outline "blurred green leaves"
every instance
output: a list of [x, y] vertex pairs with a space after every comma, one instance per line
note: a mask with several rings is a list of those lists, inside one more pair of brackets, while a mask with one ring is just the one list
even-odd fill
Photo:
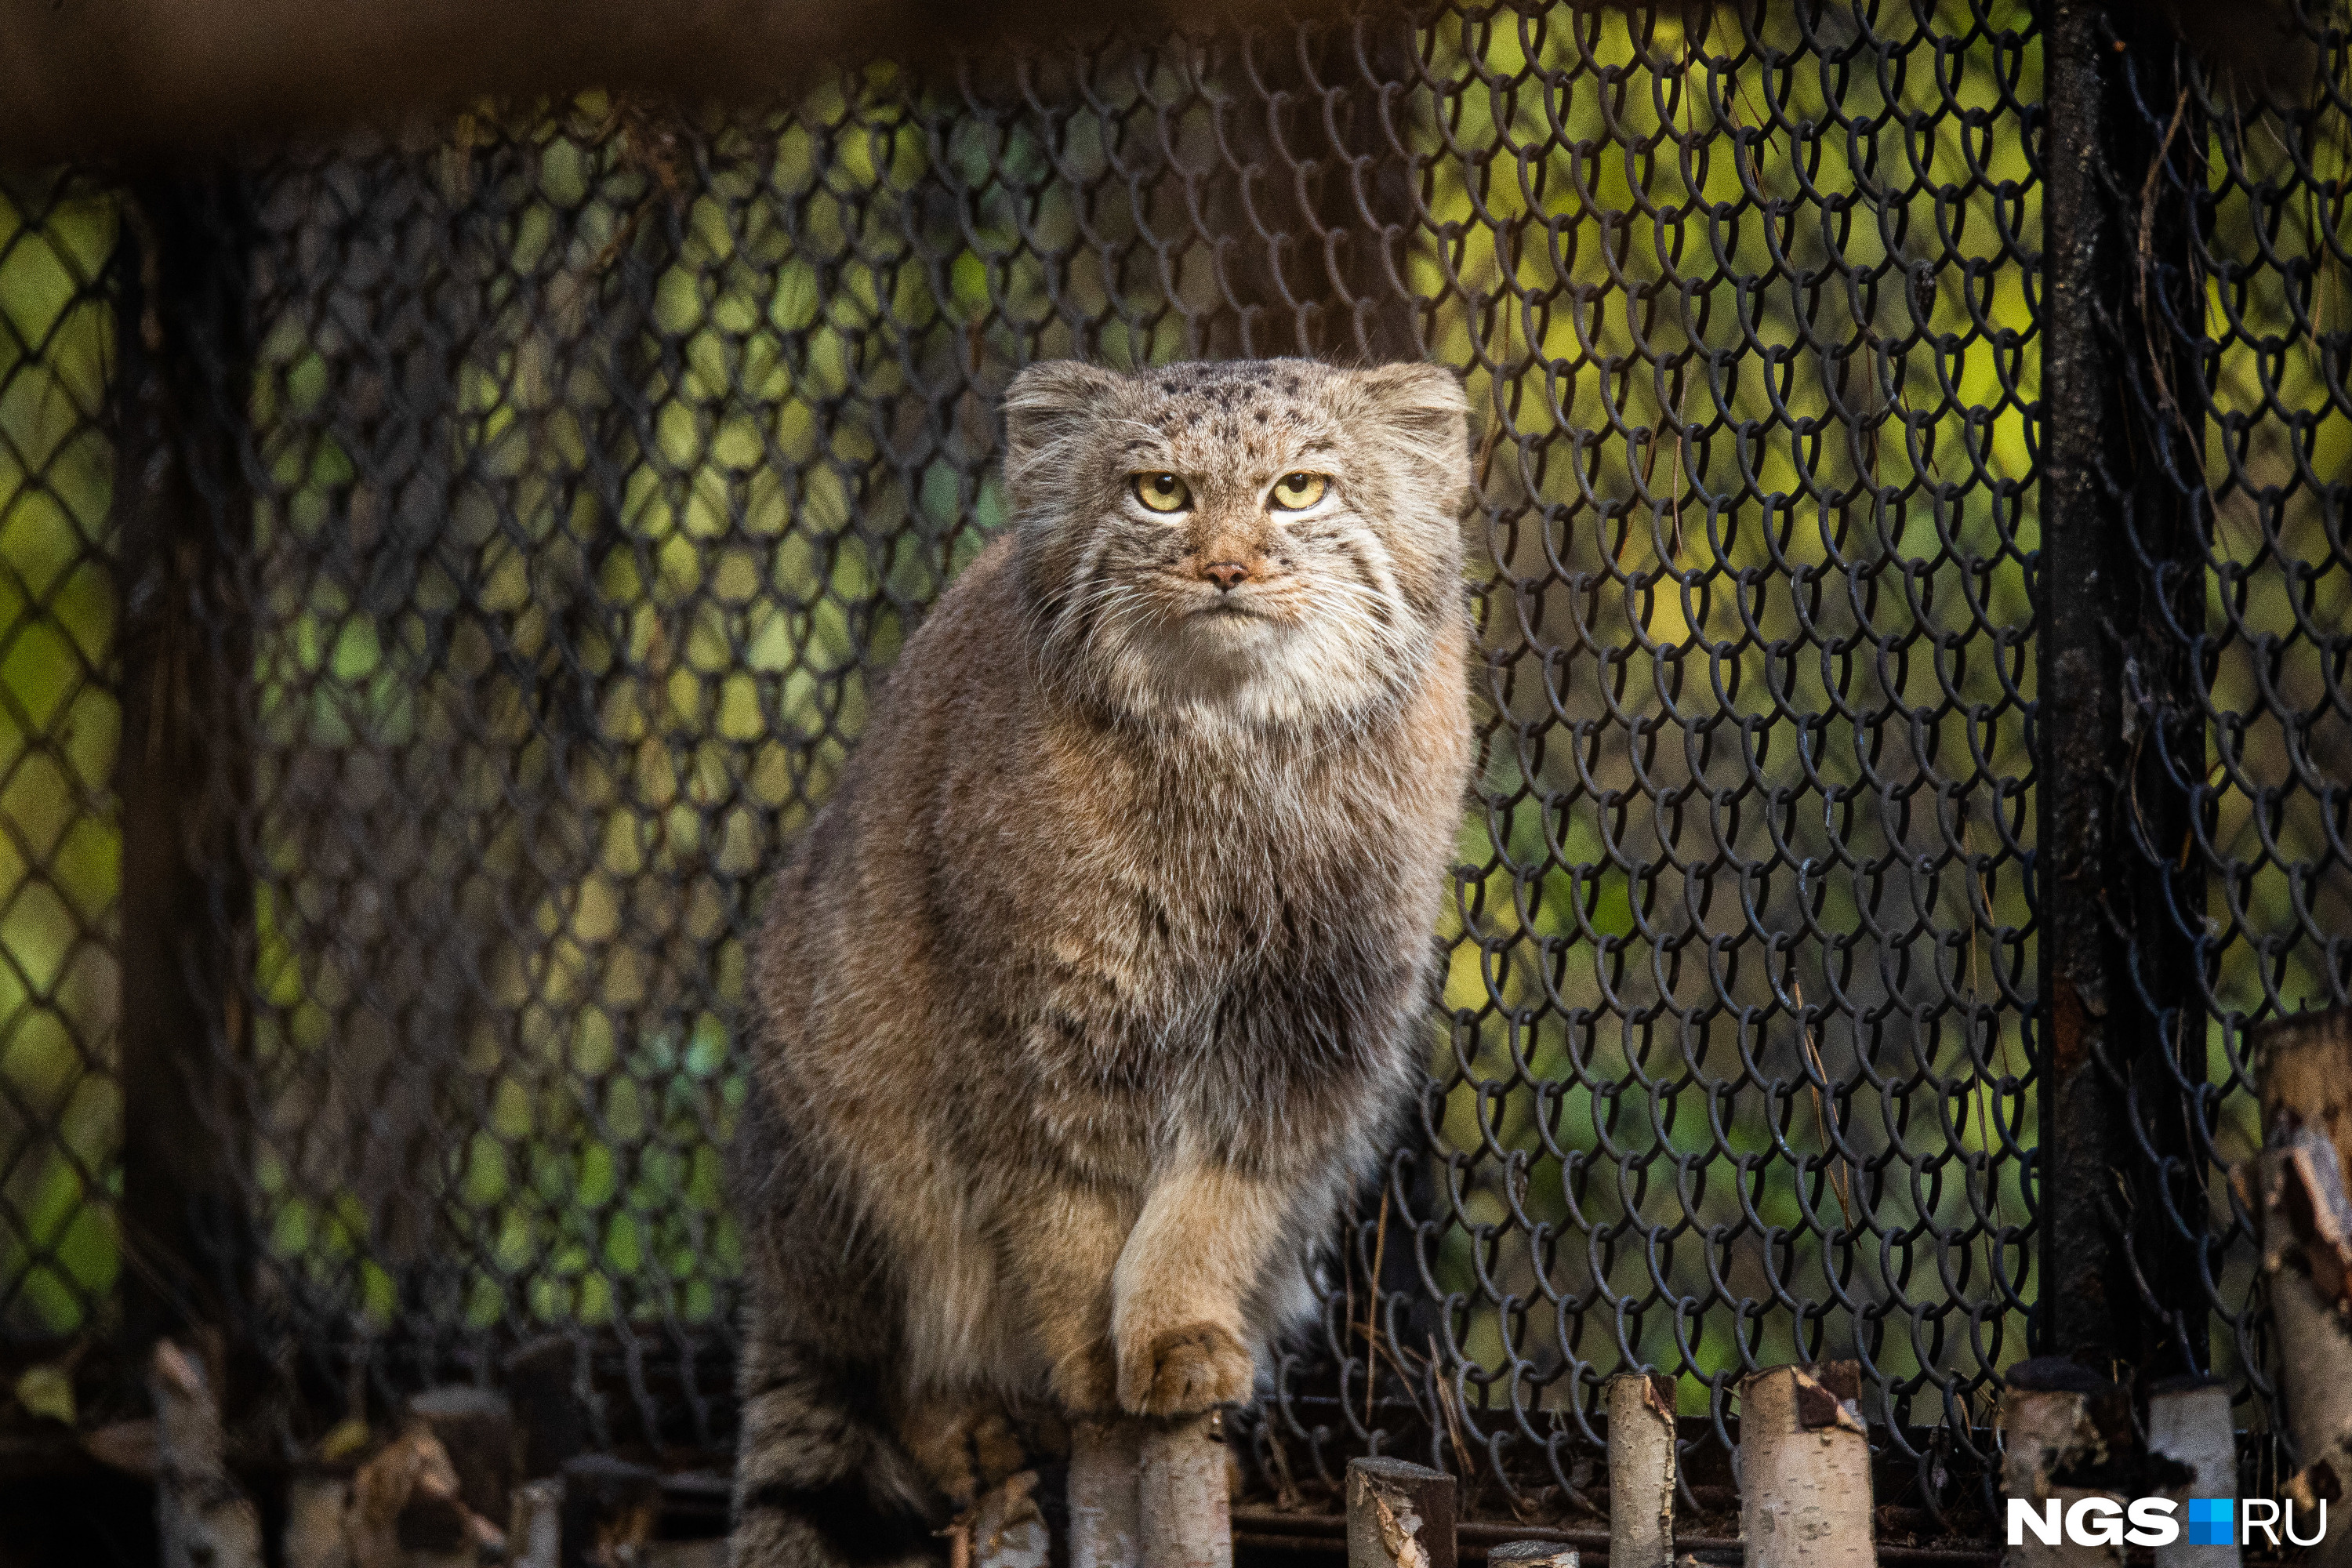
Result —
[[[1226, 341], [1237, 246], [1203, 229], [1252, 104], [1189, 44], [1085, 73], [1045, 60], [1036, 102], [988, 109], [871, 72], [772, 116], [687, 121], [607, 100], [460, 118], [441, 147], [376, 144], [273, 166], [266, 187], [253, 404], [257, 713], [252, 1059], [256, 1203], [299, 1310], [368, 1333], [726, 1320], [740, 1258], [719, 1155], [744, 1104], [740, 1026], [759, 881], [839, 780], [879, 679], [923, 610], [1005, 519], [988, 398], [1017, 364], [1055, 353], [1148, 364]], [[1767, 15], [1753, 39], [1598, 11], [1442, 13], [1419, 36], [1413, 229], [1403, 259], [1434, 357], [1465, 368], [1480, 418], [1484, 768], [1448, 913], [1433, 1222], [1421, 1235], [1454, 1343], [1479, 1374], [1532, 1365], [1556, 1414], [1625, 1358], [1726, 1379], [1748, 1362], [1862, 1351], [1926, 1418], [1973, 1409], [2035, 1298], [2022, 1157], [2033, 1146], [2031, 702], [2040, 193], [2027, 141], [2042, 67], [2028, 5], [1934, 3]], [[114, 322], [97, 282], [114, 245], [113, 198], [37, 179], [0, 193], [0, 1333], [86, 1325], [111, 1289], [117, 705], [101, 406]], [[2212, 279], [2214, 545], [2215, 838], [2243, 868], [2211, 883], [2221, 997], [2245, 1015], [2326, 994], [2347, 881], [2331, 838], [2347, 568], [2324, 499], [2352, 455], [2323, 348], [2343, 310], [2340, 141], [2237, 147], [2303, 202], [2267, 208], [2214, 160], [2212, 241], [2241, 266]], [[2217, 1110], [2218, 1153], [2252, 1136], [2235, 1084]]]
[[114, 942], [121, 852], [110, 784], [121, 718], [113, 683], [116, 605], [106, 544], [113, 451], [100, 430], [114, 323], [100, 282], [113, 247], [116, 216], [112, 201], [56, 176], [0, 183], [0, 1333], [65, 1332], [80, 1325], [107, 1297], [118, 1269], [109, 1207], [120, 1100], [110, 1077], [118, 998]]

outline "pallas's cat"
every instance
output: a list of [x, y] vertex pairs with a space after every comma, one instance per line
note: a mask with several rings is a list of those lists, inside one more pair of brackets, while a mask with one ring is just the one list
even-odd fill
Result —
[[1028, 1412], [1181, 1414], [1247, 1398], [1268, 1345], [1312, 1308], [1309, 1268], [1389, 1139], [1427, 1047], [1434, 930], [1473, 752], [1459, 515], [1468, 479], [1465, 395], [1453, 374], [1423, 364], [1353, 369], [1285, 360], [1184, 364], [1126, 375], [1066, 361], [1025, 370], [1004, 401], [1012, 527], [965, 570], [903, 652], [851, 767], [775, 883], [755, 963], [751, 1101], [735, 1161], [749, 1269], [734, 1559], [743, 1568], [925, 1559], [934, 1530]]

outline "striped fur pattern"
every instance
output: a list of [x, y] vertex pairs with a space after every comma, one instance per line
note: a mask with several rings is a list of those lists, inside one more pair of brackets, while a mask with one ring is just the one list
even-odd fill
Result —
[[[750, 1274], [734, 1561], [741, 1568], [926, 1561], [935, 1528], [1065, 1416], [1190, 1413], [1248, 1398], [1270, 1345], [1311, 1310], [1314, 1254], [1393, 1131], [1422, 1057], [1437, 914], [1472, 757], [1460, 519], [1468, 479], [1464, 395], [1442, 369], [1271, 361], [1187, 365], [1129, 374], [1059, 362], [1024, 371], [1006, 396], [1007, 479], [1016, 525], [967, 569], [908, 646], [850, 771], [778, 879], [755, 959], [754, 1100], [736, 1150]], [[1136, 475], [1178, 475], [1188, 507], [1145, 506]], [[1280, 507], [1275, 487], [1293, 472], [1326, 480], [1312, 506]]]

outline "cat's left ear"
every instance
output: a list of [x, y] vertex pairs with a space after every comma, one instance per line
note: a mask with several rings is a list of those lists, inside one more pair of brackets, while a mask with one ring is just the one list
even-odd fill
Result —
[[1350, 374], [1367, 405], [1371, 424], [1408, 458], [1431, 468], [1441, 482], [1465, 487], [1469, 480], [1469, 445], [1466, 395], [1459, 374], [1446, 367], [1422, 363], [1400, 363], [1365, 368]]
[[1020, 372], [1007, 389], [1003, 402], [1006, 434], [1006, 469], [1015, 488], [1021, 488], [1041, 463], [1052, 467], [1055, 450], [1066, 439], [1080, 437], [1121, 382], [1118, 374], [1074, 360], [1034, 363]]

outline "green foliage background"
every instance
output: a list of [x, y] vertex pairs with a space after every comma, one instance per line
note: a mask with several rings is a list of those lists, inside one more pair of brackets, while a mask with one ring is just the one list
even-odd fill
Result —
[[[1226, 279], [1192, 203], [1246, 110], [1232, 64], [1184, 45], [1072, 73], [1070, 107], [981, 121], [876, 70], [764, 121], [680, 121], [593, 98], [554, 112], [465, 116], [438, 142], [280, 164], [267, 184], [256, 391], [258, 773], [249, 1095], [261, 1131], [254, 1195], [295, 1296], [360, 1338], [400, 1327], [448, 1337], [560, 1321], [707, 1326], [729, 1313], [738, 1249], [719, 1168], [743, 1089], [731, 1049], [759, 877], [838, 776], [879, 673], [920, 611], [1001, 521], [988, 395], [1014, 364], [1061, 353], [1138, 364], [1202, 351]], [[1696, 37], [1608, 14], [1442, 17], [1421, 33], [1420, 227], [1402, 259], [1433, 355], [1465, 368], [1481, 416], [1489, 757], [1449, 913], [1439, 1181], [1465, 1218], [1417, 1237], [1472, 1382], [1533, 1364], [1556, 1411], [1625, 1358], [1691, 1370], [1694, 1408], [1745, 1363], [1858, 1348], [1923, 1420], [1973, 1412], [1989, 1373], [2019, 1355], [2034, 1284], [2021, 1153], [2034, 1145], [2030, 756], [2039, 194], [2023, 112], [2041, 90], [2030, 6], [1950, 1]], [[115, 323], [101, 288], [119, 198], [51, 180], [0, 194], [0, 1330], [66, 1333], [103, 1321], [111, 1289], [117, 697], [106, 517], [112, 454], [97, 423]], [[2258, 211], [2215, 158], [2216, 245], [2252, 258], [2263, 237], [2328, 266], [2213, 283], [2218, 410], [2255, 414], [2251, 442], [2211, 442], [2219, 703], [2251, 714], [2267, 679], [2323, 718], [2346, 575], [2317, 489], [2347, 457], [2320, 343], [2342, 300], [2342, 136], [2306, 151], [2301, 207]], [[2248, 804], [2316, 742], [2264, 717], [2217, 730], [2219, 836], [2255, 868], [2212, 893], [2228, 1005], [2250, 1014], [2327, 995], [2347, 881], [2315, 789], [2265, 824]], [[2252, 1126], [2216, 1022], [2217, 1152], [2242, 1150]], [[1800, 201], [1777, 219], [1743, 191]]]
[[99, 283], [112, 250], [116, 218], [111, 202], [57, 178], [0, 184], [0, 1329], [73, 1329], [107, 1298], [118, 1269], [109, 1211], [121, 1103], [110, 1077], [120, 977], [114, 953], [121, 858], [111, 779], [121, 722], [112, 641], [118, 607], [108, 548], [113, 449], [93, 421], [104, 403], [114, 322]]

